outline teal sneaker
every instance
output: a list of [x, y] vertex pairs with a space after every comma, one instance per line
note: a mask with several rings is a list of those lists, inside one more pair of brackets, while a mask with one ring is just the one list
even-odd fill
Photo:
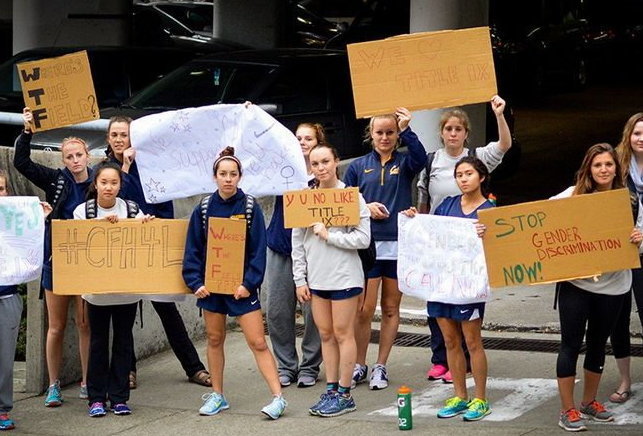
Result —
[[3, 413], [1, 414], [0, 415], [0, 430], [11, 430], [15, 428], [15, 424], [13, 420], [10, 418], [8, 414]]
[[487, 401], [478, 398], [474, 398], [471, 402], [468, 403], [468, 409], [463, 416], [463, 421], [476, 421], [481, 419], [491, 413], [491, 410]]
[[204, 402], [203, 406], [199, 410], [200, 415], [210, 416], [218, 414], [222, 410], [229, 409], [229, 405], [223, 395], [219, 393], [214, 392], [202, 395], [202, 399]]
[[56, 380], [53, 384], [48, 387], [46, 394], [45, 403], [44, 401], [46, 407], [57, 407], [62, 405], [63, 399], [60, 388], [60, 381]]
[[465, 412], [468, 408], [468, 402], [456, 396], [445, 401], [445, 407], [444, 407], [438, 411], [437, 416], [439, 418], [450, 418]]
[[285, 410], [287, 403], [285, 399], [280, 395], [273, 397], [271, 403], [261, 409], [261, 412], [270, 418], [275, 420], [282, 416]]

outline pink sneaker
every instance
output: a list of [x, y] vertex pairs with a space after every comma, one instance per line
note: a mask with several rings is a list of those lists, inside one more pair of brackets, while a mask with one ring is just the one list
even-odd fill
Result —
[[428, 380], [437, 380], [442, 379], [445, 374], [448, 373], [448, 369], [444, 366], [439, 364], [434, 364], [427, 372], [426, 376]]
[[452, 376], [450, 371], [447, 371], [442, 377], [442, 379], [443, 383], [450, 384], [454, 383], [453, 382]]

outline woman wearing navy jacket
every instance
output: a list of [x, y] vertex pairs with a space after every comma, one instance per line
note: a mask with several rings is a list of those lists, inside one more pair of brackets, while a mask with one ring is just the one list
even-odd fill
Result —
[[[202, 415], [214, 415], [230, 407], [223, 393], [224, 349], [227, 315], [236, 317], [259, 368], [271, 391], [274, 399], [260, 411], [272, 419], [278, 419], [283, 413], [287, 404], [283, 398], [275, 360], [265, 340], [262, 315], [260, 309], [258, 290], [263, 280], [266, 263], [266, 234], [263, 214], [259, 205], [237, 188], [242, 172], [241, 162], [236, 158], [232, 147], [227, 147], [213, 164], [214, 180], [219, 189], [195, 208], [190, 218], [183, 263], [183, 277], [186, 284], [197, 297], [197, 306], [202, 309], [206, 326], [208, 363], [212, 380], [212, 392], [203, 396], [204, 403], [198, 412]], [[234, 291], [234, 295], [210, 293], [205, 286], [205, 278], [207, 235], [207, 221], [209, 217], [231, 218], [235, 217], [248, 219], [243, 280]]]
[[[398, 108], [395, 114], [376, 116], [371, 119], [365, 135], [372, 144], [374, 150], [350, 163], [343, 180], [347, 186], [358, 187], [366, 202], [371, 214], [372, 235], [376, 243], [377, 256], [375, 265], [367, 274], [366, 291], [360, 295], [359, 309], [355, 330], [357, 346], [357, 357], [353, 377], [353, 386], [366, 380], [367, 375], [366, 356], [371, 330], [371, 324], [377, 302], [377, 296], [380, 283], [382, 284], [382, 323], [377, 361], [371, 370], [370, 389], [385, 389], [388, 385], [388, 377], [386, 365], [399, 325], [399, 311], [402, 294], [398, 289], [397, 276], [397, 213], [412, 207], [412, 181], [425, 165], [427, 160], [426, 151], [416, 135], [408, 126], [412, 115], [406, 108]], [[408, 152], [399, 152], [397, 149], [400, 144], [408, 146]]]
[[[130, 137], [130, 125], [133, 119], [123, 116], [115, 116], [110, 119], [107, 134], [108, 147], [107, 152], [109, 159], [118, 164], [123, 172], [123, 184], [120, 197], [136, 202], [144, 213], [158, 218], [167, 219], [174, 219], [174, 210], [172, 201], [153, 204], [146, 202], [135, 158], [135, 149], [131, 146]], [[185, 296], [178, 295], [156, 295], [145, 297], [152, 300], [152, 305], [160, 318], [169, 343], [190, 382], [196, 383], [204, 386], [211, 386], [210, 376], [202, 363], [185, 327], [184, 322], [177, 308], [175, 303], [184, 301]], [[137, 386], [136, 367], [136, 356], [133, 352], [129, 378], [130, 388], [134, 390]]]

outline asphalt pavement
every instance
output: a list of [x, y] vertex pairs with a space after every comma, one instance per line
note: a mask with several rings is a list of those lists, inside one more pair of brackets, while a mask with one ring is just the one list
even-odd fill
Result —
[[[166, 435], [205, 434], [319, 435], [334, 432], [354, 435], [389, 434], [397, 432], [396, 390], [403, 384], [413, 388], [414, 432], [451, 435], [458, 431], [468, 435], [538, 435], [565, 434], [557, 425], [559, 405], [555, 376], [556, 353], [552, 352], [518, 351], [508, 349], [487, 351], [489, 366], [488, 394], [493, 412], [480, 422], [466, 423], [459, 418], [441, 420], [436, 417], [437, 410], [445, 399], [452, 395], [452, 388], [440, 381], [427, 381], [425, 377], [430, 355], [426, 347], [395, 346], [389, 360], [390, 387], [380, 391], [370, 391], [367, 385], [359, 385], [354, 393], [358, 411], [335, 418], [310, 417], [306, 409], [316, 401], [324, 386], [322, 381], [312, 388], [299, 388], [293, 385], [283, 390], [289, 404], [284, 416], [275, 422], [265, 418], [259, 411], [271, 398], [240, 330], [232, 328], [226, 339], [225, 394], [231, 408], [213, 417], [198, 416], [202, 396], [208, 389], [187, 382], [178, 362], [170, 350], [139, 362], [139, 387], [131, 393], [130, 403], [133, 415], [88, 418], [86, 402], [77, 398], [78, 385], [64, 388], [65, 404], [57, 409], [44, 408], [43, 397], [17, 393], [13, 416], [18, 426], [11, 434], [66, 435]], [[552, 309], [553, 298], [552, 285], [497, 290], [486, 314], [484, 338], [557, 340], [557, 312]], [[623, 405], [605, 404], [616, 413], [616, 422], [607, 424], [589, 423], [589, 432], [603, 435], [643, 435], [643, 359], [635, 356], [632, 360], [633, 397]], [[399, 331], [421, 335], [427, 333], [422, 302], [404, 298], [402, 313], [405, 321]], [[603, 402], [618, 384], [618, 378], [613, 356], [608, 356], [598, 399]], [[197, 349], [205, 358], [205, 341], [197, 341]], [[370, 345], [369, 363], [376, 358], [376, 345]], [[639, 320], [634, 313], [633, 330], [640, 332]], [[575, 398], [580, 399], [580, 383]], [[633, 338], [635, 344], [641, 344], [640, 338]]]

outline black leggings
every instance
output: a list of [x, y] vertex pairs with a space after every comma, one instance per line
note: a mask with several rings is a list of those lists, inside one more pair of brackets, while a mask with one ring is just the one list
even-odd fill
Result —
[[557, 377], [562, 378], [575, 376], [577, 362], [584, 336], [586, 340], [586, 354], [583, 367], [587, 370], [596, 373], [602, 373], [605, 359], [605, 348], [607, 340], [613, 329], [617, 318], [628, 293], [616, 296], [599, 294], [583, 290], [568, 282], [562, 282], [559, 289], [558, 303], [561, 329], [561, 343], [557, 361]]
[[[631, 294], [629, 292], [615, 325], [614, 330], [610, 336], [610, 340], [614, 354], [614, 357], [618, 359], [631, 356], [630, 320], [632, 305], [632, 299]], [[636, 301], [639, 320], [643, 326], [643, 268], [632, 269], [632, 284], [634, 296]]]

